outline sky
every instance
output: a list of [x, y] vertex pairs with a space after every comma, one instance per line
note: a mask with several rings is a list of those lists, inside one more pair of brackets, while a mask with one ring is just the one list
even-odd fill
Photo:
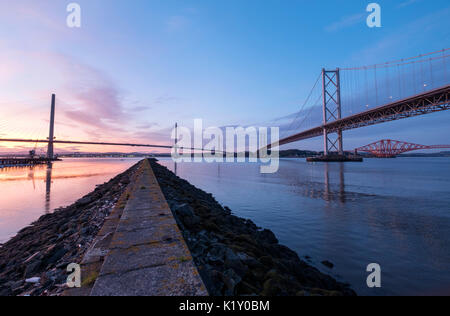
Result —
[[[47, 138], [51, 94], [56, 93], [57, 105], [55, 135], [59, 139], [167, 144], [171, 144], [170, 134], [175, 123], [190, 127], [196, 118], [202, 118], [205, 126], [286, 126], [287, 120], [300, 110], [322, 68], [348, 67], [375, 64], [439, 50], [450, 47], [450, 3], [446, 0], [420, 0], [378, 1], [381, 7], [382, 28], [369, 28], [366, 24], [368, 1], [221, 0], [78, 0], [81, 10], [81, 28], [68, 28], [66, 6], [74, 1], [55, 0], [0, 0], [0, 138]], [[385, 138], [390, 138], [424, 144], [450, 144], [450, 113], [442, 112], [425, 116], [344, 132], [345, 149], [349, 150]], [[58, 146], [56, 151], [136, 151], [132, 147]], [[321, 150], [321, 138], [289, 144], [289, 148]], [[0, 152], [24, 150], [30, 146], [2, 143]]]

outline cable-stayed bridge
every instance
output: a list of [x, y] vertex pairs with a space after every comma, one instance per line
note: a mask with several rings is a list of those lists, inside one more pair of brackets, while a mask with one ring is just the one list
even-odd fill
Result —
[[[282, 136], [278, 144], [273, 144], [268, 147], [275, 147], [319, 136], [323, 138], [325, 157], [335, 153], [344, 155], [343, 131], [442, 111], [450, 109], [450, 69], [449, 65], [450, 48], [442, 50], [403, 59], [372, 65], [358, 67], [340, 68], [331, 70], [323, 69], [316, 81], [307, 98]], [[54, 134], [55, 112], [55, 96], [52, 97], [49, 135], [47, 139], [0, 138], [0, 142], [48, 144], [47, 151], [47, 159], [54, 159], [54, 144], [90, 145], [142, 147], [172, 149], [172, 145], [143, 144], [65, 140], [55, 139]], [[203, 150], [203, 148], [188, 148], [192, 150]]]

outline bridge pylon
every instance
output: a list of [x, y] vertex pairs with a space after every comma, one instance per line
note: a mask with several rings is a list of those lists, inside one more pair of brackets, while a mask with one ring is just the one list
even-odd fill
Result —
[[340, 129], [336, 132], [336, 136], [330, 136], [333, 134], [328, 131], [326, 127], [327, 124], [342, 119], [341, 102], [340, 71], [339, 68], [335, 70], [328, 70], [324, 69], [322, 70], [323, 102], [323, 128], [324, 150], [324, 156], [328, 156], [331, 152], [336, 152], [340, 155], [344, 155], [343, 146], [343, 136], [342, 129]]
[[55, 113], [55, 94], [52, 94], [50, 120], [49, 136], [48, 140], [47, 159], [52, 160], [54, 159], [54, 133]]

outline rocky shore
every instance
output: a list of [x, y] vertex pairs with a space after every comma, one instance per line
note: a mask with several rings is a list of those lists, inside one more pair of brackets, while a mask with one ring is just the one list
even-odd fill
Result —
[[67, 276], [66, 267], [71, 263], [79, 263], [113, 208], [130, 181], [131, 176], [137, 166], [133, 167], [104, 184], [99, 186], [91, 193], [82, 198], [72, 205], [64, 208], [58, 209], [53, 213], [45, 215], [35, 222], [22, 230], [13, 238], [0, 248], [0, 296], [8, 296], [29, 295], [33, 296], [52, 295], [60, 295], [64, 290]]
[[[157, 163], [156, 159], [150, 159], [152, 168], [193, 257], [197, 267], [210, 295], [217, 296], [228, 295], [291, 295], [311, 296], [357, 295], [348, 286], [337, 281], [301, 260], [295, 252], [280, 244], [272, 232], [258, 227], [251, 221], [234, 216], [229, 208], [221, 206], [212, 195], [198, 189]], [[120, 197], [125, 191], [139, 165], [138, 164], [101, 186], [72, 205], [43, 216], [30, 226], [25, 228], [0, 248], [0, 296], [25, 295], [37, 296], [42, 295], [60, 295], [64, 291], [67, 275], [66, 268], [69, 263], [80, 263], [110, 213]]]
[[317, 269], [302, 261], [296, 253], [288, 248], [279, 244], [277, 239], [271, 231], [257, 227], [252, 221], [234, 216], [229, 208], [221, 206], [212, 195], [198, 189], [186, 181], [178, 177], [166, 168], [158, 164], [155, 160], [151, 160], [151, 165], [157, 178], [168, 203], [175, 217], [209, 293], [214, 296], [230, 295], [299, 296], [310, 296], [314, 295], [329, 296], [357, 295], [349, 287], [322, 273]]

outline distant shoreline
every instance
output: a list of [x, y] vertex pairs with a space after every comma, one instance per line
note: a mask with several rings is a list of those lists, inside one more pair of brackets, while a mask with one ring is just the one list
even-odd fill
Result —
[[[105, 158], [128, 159], [163, 158], [171, 158], [171, 154], [158, 153], [154, 154], [138, 153], [82, 153], [80, 154], [59, 154], [58, 157], [64, 159], [71, 158], [69, 159], [82, 158]], [[319, 156], [323, 154], [323, 152], [304, 150], [291, 149], [289, 150], [282, 150], [279, 154], [279, 158], [306, 158]], [[450, 151], [442, 151], [444, 152], [430, 153], [412, 153], [399, 155], [398, 158], [429, 158], [450, 157]], [[19, 157], [24, 157], [27, 155], [19, 154], [2, 154], [0, 157], [10, 157], [14, 156]], [[358, 154], [364, 158], [378, 158], [372, 155], [363, 153]], [[345, 153], [352, 154], [350, 151]]]

